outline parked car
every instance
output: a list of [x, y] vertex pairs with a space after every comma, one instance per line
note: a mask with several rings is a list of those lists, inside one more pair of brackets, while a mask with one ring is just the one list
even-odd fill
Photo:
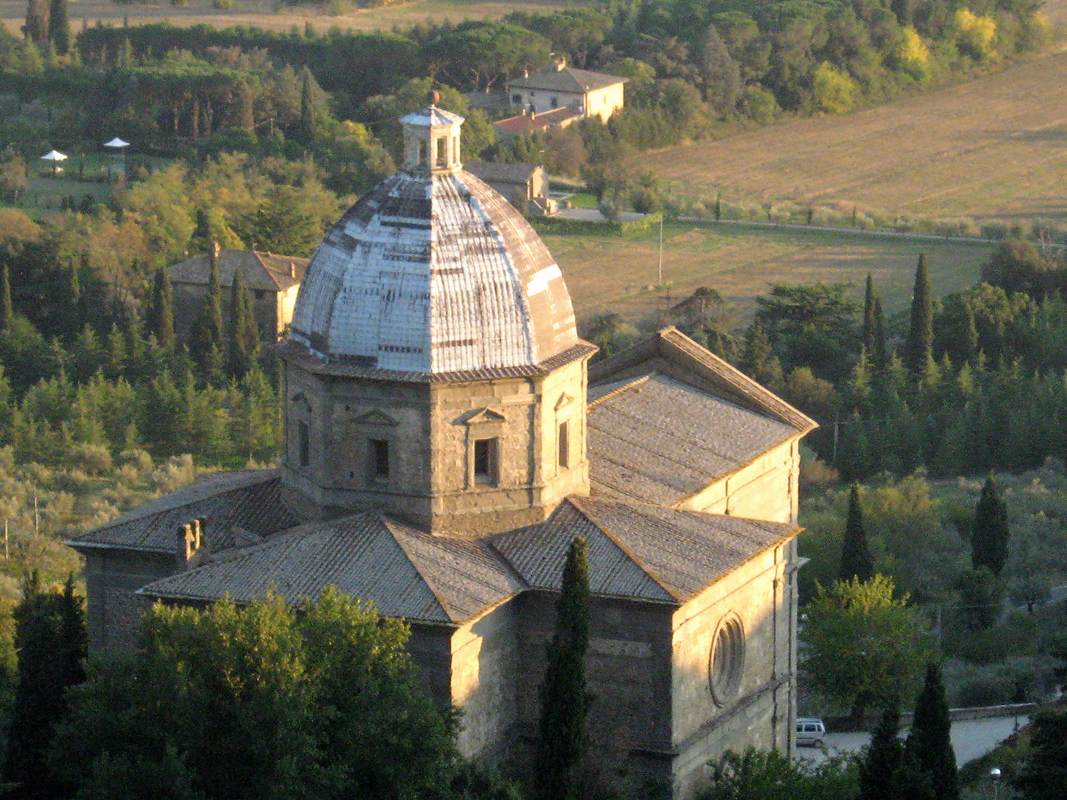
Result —
[[826, 728], [824, 723], [821, 719], [813, 718], [798, 718], [796, 724], [796, 742], [797, 746], [812, 746], [817, 747], [823, 745], [823, 741], [826, 734]]

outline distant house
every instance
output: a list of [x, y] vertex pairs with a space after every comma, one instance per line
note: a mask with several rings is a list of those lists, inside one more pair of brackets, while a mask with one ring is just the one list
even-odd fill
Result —
[[624, 85], [628, 82], [626, 78], [569, 67], [564, 58], [559, 58], [549, 70], [532, 75], [527, 75], [510, 81], [505, 85], [511, 106], [521, 108], [520, 114], [495, 122], [498, 132], [506, 136], [515, 136], [556, 127], [563, 128], [581, 119], [595, 117], [605, 122], [624, 107]]
[[505, 197], [517, 208], [525, 213], [530, 210], [531, 203], [543, 209], [548, 206], [548, 183], [543, 166], [526, 163], [506, 163], [474, 162], [463, 165], [466, 170], [489, 185]]
[[[267, 341], [275, 341], [280, 338], [291, 321], [298, 291], [308, 265], [308, 259], [264, 252], [226, 249], [218, 251], [220, 279], [222, 294], [224, 323], [228, 325], [230, 310], [230, 295], [235, 273], [240, 271], [244, 285], [252, 294], [254, 315], [263, 339]], [[187, 338], [200, 314], [207, 297], [211, 266], [211, 257], [207, 252], [184, 260], [170, 267], [169, 272], [172, 285], [176, 332], [180, 338]]]

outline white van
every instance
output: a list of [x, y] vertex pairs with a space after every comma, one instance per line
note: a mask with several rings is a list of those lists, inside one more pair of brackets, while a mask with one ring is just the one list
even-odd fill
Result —
[[796, 742], [797, 746], [822, 746], [826, 731], [826, 727], [821, 719], [813, 718], [798, 718], [796, 724]]

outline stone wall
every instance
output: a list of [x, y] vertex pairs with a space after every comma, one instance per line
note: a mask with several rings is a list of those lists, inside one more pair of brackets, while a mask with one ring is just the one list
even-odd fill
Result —
[[[293, 287], [290, 291], [291, 298], [285, 293], [267, 290], [249, 290], [252, 297], [253, 312], [262, 340], [275, 343], [286, 325], [291, 321], [297, 287]], [[173, 303], [176, 334], [180, 341], [188, 341], [206, 303], [208, 291], [207, 285], [178, 282], [173, 282]], [[230, 317], [230, 305], [231, 291], [229, 287], [222, 287], [222, 311], [224, 330], [228, 328]], [[288, 308], [288, 316], [282, 316]]]
[[152, 601], [134, 593], [151, 581], [173, 574], [178, 568], [174, 555], [144, 553], [102, 548], [87, 553], [85, 572], [88, 605], [87, 610], [87, 622], [90, 650], [97, 653], [130, 648], [135, 642], [141, 616]]
[[780, 522], [796, 522], [798, 510], [799, 466], [799, 437], [778, 445], [736, 472], [713, 483], [681, 504], [681, 508], [748, 518]]
[[[677, 752], [673, 767], [675, 797], [688, 798], [707, 777], [707, 762], [720, 757], [726, 749], [740, 751], [750, 746], [789, 753], [794, 722], [793, 615], [796, 588], [792, 570], [794, 547], [789, 542], [765, 551], [695, 597], [675, 612], [673, 621], [672, 742]], [[710, 677], [713, 648], [720, 626], [730, 619], [738, 620], [743, 630], [743, 664], [737, 685], [718, 699], [711, 692]]]
[[585, 101], [586, 105], [585, 112], [586, 117], [599, 117], [601, 121], [606, 123], [616, 111], [622, 110], [624, 106], [624, 85], [621, 83], [588, 92]]

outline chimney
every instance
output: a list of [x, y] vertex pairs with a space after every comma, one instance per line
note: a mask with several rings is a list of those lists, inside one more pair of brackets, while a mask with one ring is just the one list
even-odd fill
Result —
[[177, 534], [177, 542], [176, 555], [179, 566], [188, 566], [201, 550], [204, 544], [202, 519], [196, 519], [179, 527]]
[[529, 70], [528, 65], [524, 66], [522, 75], [524, 79], [530, 78], [529, 77]]
[[561, 71], [565, 69], [567, 65], [567, 61], [565, 56], [557, 56], [554, 60], [554, 67], [557, 72]]
[[289, 264], [289, 277], [292, 279], [296, 279], [297, 276], [294, 262], [290, 261]]

